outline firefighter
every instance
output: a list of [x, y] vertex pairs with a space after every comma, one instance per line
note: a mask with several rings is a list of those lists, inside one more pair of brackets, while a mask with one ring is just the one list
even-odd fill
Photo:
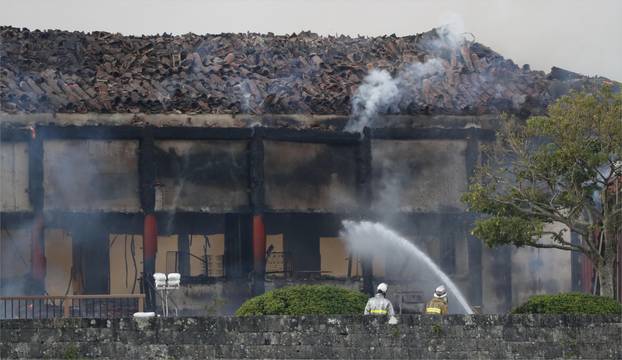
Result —
[[436, 288], [433, 299], [427, 304], [426, 309], [426, 314], [431, 314], [444, 315], [448, 313], [447, 293], [445, 288], [442, 284]]
[[365, 308], [364, 315], [381, 315], [388, 316], [393, 320], [395, 313], [392, 304], [386, 297], [386, 293], [388, 287], [386, 283], [382, 283], [378, 285], [376, 295], [368, 300]]

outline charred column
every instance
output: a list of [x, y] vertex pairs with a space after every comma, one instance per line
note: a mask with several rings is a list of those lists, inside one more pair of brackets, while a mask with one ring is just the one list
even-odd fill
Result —
[[32, 127], [28, 157], [29, 175], [29, 199], [35, 215], [31, 231], [31, 278], [33, 282], [32, 292], [41, 294], [45, 293], [46, 264], [44, 238], [45, 221], [43, 213], [43, 145], [41, 136], [37, 135], [37, 129]]
[[178, 264], [178, 269], [179, 273], [183, 276], [190, 276], [190, 243], [188, 234], [178, 234], [178, 259], [177, 257]]
[[105, 229], [107, 228], [103, 223], [101, 218], [89, 216], [73, 223], [71, 230], [72, 241], [73, 269], [72, 273], [74, 290], [79, 294], [105, 294], [109, 293], [110, 287], [110, 282], [109, 278], [110, 270], [110, 253], [109, 236]]
[[225, 229], [225, 251], [224, 258], [225, 274], [228, 279], [239, 279], [241, 278], [248, 279], [248, 275], [252, 270], [252, 231], [252, 217], [247, 214], [226, 214], [224, 223]]
[[[363, 130], [363, 136], [360, 141], [359, 146], [357, 159], [358, 179], [358, 196], [361, 209], [370, 209], [372, 201], [372, 185], [371, 181], [372, 173], [372, 162], [371, 139], [371, 129], [367, 127]], [[362, 259], [363, 287], [363, 292], [370, 295], [370, 296], [374, 294], [373, 283], [373, 276], [372, 259]]]
[[250, 202], [253, 214], [252, 220], [253, 264], [253, 294], [255, 295], [264, 293], [265, 269], [265, 255], [266, 239], [263, 215], [264, 207], [264, 153], [263, 138], [261, 129], [255, 129], [254, 133], [249, 145], [249, 156]]
[[155, 182], [156, 174], [154, 154], [154, 140], [151, 128], [145, 128], [140, 141], [139, 156], [140, 197], [142, 209], [144, 213], [143, 244], [143, 287], [146, 297], [146, 309], [155, 309], [155, 291], [153, 281], [153, 275], [155, 272], [155, 265], [157, 249], [157, 221], [154, 213], [155, 207]]
[[32, 286], [29, 290], [36, 294], [41, 294], [45, 293], [46, 262], [44, 250], [44, 219], [42, 214], [38, 213], [34, 219], [31, 231], [31, 272]]

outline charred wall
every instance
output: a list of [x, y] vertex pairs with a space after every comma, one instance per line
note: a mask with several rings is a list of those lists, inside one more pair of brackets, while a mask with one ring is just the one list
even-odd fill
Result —
[[[264, 213], [266, 233], [272, 237], [268, 244], [289, 255], [296, 271], [343, 277], [350, 272], [358, 276], [363, 272], [358, 261], [348, 270], [345, 264], [349, 255], [337, 239], [342, 218], [364, 217], [386, 222], [425, 249], [465, 292], [473, 304], [490, 303], [489, 311], [501, 311], [520, 299], [515, 293], [524, 289], [528, 276], [510, 277], [508, 267], [513, 258], [520, 264], [529, 261], [520, 256], [483, 250], [480, 242], [468, 234], [474, 218], [466, 214], [458, 198], [468, 185], [468, 178], [479, 161], [480, 145], [492, 139], [492, 131], [480, 129], [405, 128], [373, 129], [362, 136], [337, 132], [267, 128], [172, 128], [111, 126], [103, 127], [48, 127], [40, 127], [35, 140], [22, 133], [18, 140], [2, 136], [2, 249], [16, 242], [30, 246], [30, 224], [37, 211], [44, 212], [46, 227], [64, 230], [72, 251], [66, 262], [84, 268], [84, 291], [131, 291], [134, 277], [142, 271], [142, 256], [137, 256], [137, 269], [130, 268], [122, 277], [112, 273], [124, 266], [127, 251], [141, 251], [144, 212], [156, 211], [159, 251], [154, 265], [158, 271], [168, 271], [171, 262], [182, 264], [192, 276], [202, 275], [202, 262], [182, 253], [222, 259], [224, 278], [246, 281], [252, 268], [251, 235], [251, 213]], [[411, 273], [402, 271], [399, 259], [374, 259], [372, 274], [378, 278], [414, 279]], [[91, 269], [94, 265], [111, 273], [105, 280]], [[62, 262], [62, 256], [50, 249], [50, 264]], [[64, 242], [46, 235], [46, 246]], [[111, 244], [115, 235], [122, 235], [123, 245]], [[97, 255], [104, 259], [100, 263], [83, 260]], [[340, 256], [322, 256], [323, 251], [339, 252]], [[206, 249], [206, 242], [220, 242], [217, 247]], [[60, 284], [69, 278], [65, 276], [49, 283]], [[24, 228], [7, 236], [7, 230]], [[144, 208], [150, 202], [155, 205], [153, 209]], [[32, 157], [32, 148], [41, 158]], [[40, 192], [32, 185], [41, 183]]]
[[273, 209], [295, 211], [326, 211], [331, 212], [355, 209], [357, 204], [356, 193], [356, 147], [348, 144], [335, 144], [301, 143], [268, 140], [264, 142], [264, 174], [266, 207]]
[[217, 212], [235, 211], [248, 207], [248, 194], [247, 190], [248, 162], [247, 149], [248, 143], [244, 141], [210, 140], [206, 141], [196, 140], [155, 140], [156, 195], [155, 210], [172, 211]]
[[44, 206], [45, 210], [84, 211], [135, 212], [140, 210], [138, 190], [139, 185], [138, 174], [138, 142], [131, 140], [94, 140], [90, 139], [78, 140], [55, 139], [43, 141], [43, 168]]
[[464, 207], [460, 201], [460, 194], [466, 190], [468, 182], [466, 163], [465, 159], [467, 144], [466, 140], [391, 140], [372, 140], [372, 167], [373, 207], [382, 211], [388, 208], [394, 211], [417, 212], [446, 212], [450, 210], [454, 212], [463, 211]]

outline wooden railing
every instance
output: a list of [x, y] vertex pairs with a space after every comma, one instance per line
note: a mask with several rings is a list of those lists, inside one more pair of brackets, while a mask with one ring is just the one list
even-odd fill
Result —
[[57, 296], [0, 296], [0, 319], [35, 319], [68, 317], [89, 318], [115, 318], [132, 316], [136, 312], [144, 311], [145, 294], [116, 294], [114, 295], [79, 295]]

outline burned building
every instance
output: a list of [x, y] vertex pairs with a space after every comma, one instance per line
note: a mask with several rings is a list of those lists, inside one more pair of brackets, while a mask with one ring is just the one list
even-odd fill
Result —
[[[534, 292], [569, 290], [578, 286], [580, 261], [574, 254], [542, 250], [487, 249], [468, 233], [476, 215], [467, 213], [459, 198], [481, 158], [481, 145], [493, 141], [502, 111], [522, 117], [543, 112], [548, 103], [568, 90], [595, 87], [603, 81], [556, 69], [549, 74], [520, 67], [479, 43], [465, 41], [455, 45], [439, 29], [418, 36], [364, 38], [322, 37], [308, 32], [283, 36], [252, 34], [129, 36], [99, 32], [34, 31], [5, 27], [0, 29], [1, 151], [2, 294], [120, 294], [149, 292], [148, 278], [155, 272], [181, 272], [184, 288], [178, 302], [189, 311], [231, 312], [248, 296], [288, 283], [324, 282], [370, 290], [373, 283], [384, 279], [400, 289], [415, 286], [391, 258], [362, 259], [350, 253], [339, 237], [342, 219], [368, 219], [384, 221], [422, 247], [461, 288], [471, 303], [487, 312], [502, 311]], [[370, 104], [363, 101], [363, 109], [377, 108], [357, 132], [343, 131], [360, 116], [353, 104], [361, 95], [361, 86], [376, 86], [366, 78], [373, 68], [389, 75], [396, 92], [386, 101]], [[536, 271], [554, 265], [548, 276]], [[433, 71], [422, 68], [433, 63]]]

